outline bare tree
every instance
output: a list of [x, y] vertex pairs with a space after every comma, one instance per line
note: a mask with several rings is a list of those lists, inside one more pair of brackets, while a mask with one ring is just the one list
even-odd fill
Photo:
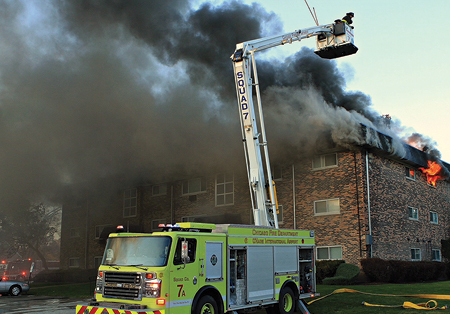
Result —
[[7, 216], [2, 219], [2, 225], [0, 231], [0, 241], [11, 250], [18, 252], [30, 249], [35, 252], [38, 257], [42, 262], [44, 268], [48, 270], [47, 260], [44, 251], [47, 246], [54, 241], [54, 236], [57, 231], [54, 225], [57, 214], [61, 211], [61, 207], [48, 208], [42, 203], [33, 205], [24, 210]]

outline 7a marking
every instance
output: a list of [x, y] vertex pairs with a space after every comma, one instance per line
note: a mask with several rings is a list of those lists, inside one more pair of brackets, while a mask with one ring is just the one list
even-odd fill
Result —
[[185, 285], [177, 285], [178, 289], [179, 287], [178, 297], [186, 296], [184, 289], [183, 291], [183, 286]]

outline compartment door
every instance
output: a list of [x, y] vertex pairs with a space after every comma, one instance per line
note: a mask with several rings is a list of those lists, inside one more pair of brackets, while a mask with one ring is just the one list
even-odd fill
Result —
[[216, 281], [223, 281], [223, 242], [211, 242], [207, 241], [205, 249], [205, 279], [207, 282]]
[[248, 257], [247, 272], [248, 301], [253, 302], [263, 300], [270, 300], [275, 298], [274, 291], [274, 262], [273, 255], [274, 257], [273, 247], [248, 247], [247, 253]]

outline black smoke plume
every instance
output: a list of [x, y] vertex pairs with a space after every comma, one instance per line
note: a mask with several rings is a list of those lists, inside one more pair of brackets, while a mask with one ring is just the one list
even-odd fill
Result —
[[[75, 186], [84, 186], [87, 191], [110, 178], [121, 178], [130, 184], [144, 179], [158, 182], [233, 163], [240, 165], [244, 162], [230, 55], [234, 52], [236, 43], [282, 32], [282, 26], [277, 16], [257, 4], [247, 5], [239, 1], [229, 1], [216, 6], [207, 2], [194, 9], [189, 1], [135, 0], [23, 1], [0, 1], [0, 143], [3, 148], [0, 154], [0, 214], [8, 214], [23, 206], [22, 199], [59, 202], [66, 191], [74, 191]], [[370, 97], [360, 92], [346, 91], [346, 80], [334, 61], [322, 60], [310, 50], [299, 46], [299, 52], [286, 60], [270, 60], [264, 57], [258, 63], [271, 153], [287, 152], [300, 157], [314, 152], [324, 131], [331, 133], [334, 142], [342, 145], [359, 144], [365, 141], [356, 131], [361, 123], [377, 128], [377, 114], [372, 108]]]

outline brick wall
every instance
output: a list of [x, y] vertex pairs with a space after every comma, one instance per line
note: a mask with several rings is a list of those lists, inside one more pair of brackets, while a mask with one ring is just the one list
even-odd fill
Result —
[[[338, 166], [319, 170], [313, 170], [311, 159], [295, 166], [295, 183], [296, 217], [297, 228], [314, 230], [316, 234], [316, 246], [342, 246], [343, 258], [347, 261], [356, 264], [364, 254], [361, 242], [364, 241], [365, 215], [361, 166], [361, 154], [350, 152], [337, 152]], [[339, 198], [340, 212], [336, 214], [316, 215], [314, 211], [314, 201]]]
[[[416, 170], [415, 180], [408, 179], [405, 174], [405, 164], [371, 154], [370, 161], [370, 172], [371, 205], [373, 237], [373, 248], [374, 256], [386, 259], [402, 259], [409, 260], [411, 256], [410, 248], [420, 248], [422, 253], [422, 260], [431, 260], [431, 249], [441, 249], [440, 240], [448, 238], [448, 218], [450, 206], [447, 181], [439, 181], [436, 187], [428, 186], [425, 178], [417, 168], [411, 167]], [[418, 209], [418, 220], [408, 219], [408, 206]], [[438, 224], [430, 223], [430, 211], [436, 212], [438, 216]]]
[[[365, 239], [369, 233], [369, 219], [366, 170], [366, 151], [337, 151], [337, 166], [317, 170], [313, 170], [311, 158], [291, 165], [281, 165], [281, 178], [275, 182], [279, 204], [283, 206], [283, 221], [279, 227], [315, 230], [316, 242], [318, 247], [342, 246], [342, 257], [348, 262], [358, 265], [361, 258], [371, 256]], [[120, 224], [135, 226], [142, 232], [152, 232], [152, 220], [159, 219], [166, 223], [181, 221], [183, 217], [194, 216], [201, 220], [216, 223], [234, 223], [253, 224], [248, 182], [245, 168], [234, 169], [234, 205], [215, 206], [215, 174], [206, 176], [206, 191], [193, 195], [182, 195], [182, 181], [169, 182], [165, 195], [152, 196], [152, 184], [138, 187], [137, 217], [123, 218], [123, 191], [115, 191], [111, 195], [91, 198], [80, 206], [65, 204], [63, 211], [61, 251], [61, 266], [67, 269], [69, 257], [80, 257], [80, 267], [94, 268], [94, 256], [101, 256], [105, 243], [95, 238], [95, 226], [109, 224], [113, 226]], [[450, 201], [449, 185], [448, 181], [440, 181], [436, 188], [428, 186], [419, 170], [410, 165], [416, 172], [415, 180], [406, 179], [404, 161], [372, 153], [368, 155], [369, 165], [370, 213], [373, 240], [372, 253], [375, 258], [411, 260], [411, 248], [420, 248], [423, 260], [431, 260], [431, 250], [440, 248], [440, 240], [449, 237], [448, 229]], [[316, 215], [314, 211], [314, 201], [339, 198], [340, 209], [339, 213]], [[418, 220], [408, 219], [408, 207], [418, 208]], [[438, 224], [429, 223], [430, 210], [438, 214]], [[76, 239], [70, 236], [70, 228], [80, 228], [80, 235]]]

